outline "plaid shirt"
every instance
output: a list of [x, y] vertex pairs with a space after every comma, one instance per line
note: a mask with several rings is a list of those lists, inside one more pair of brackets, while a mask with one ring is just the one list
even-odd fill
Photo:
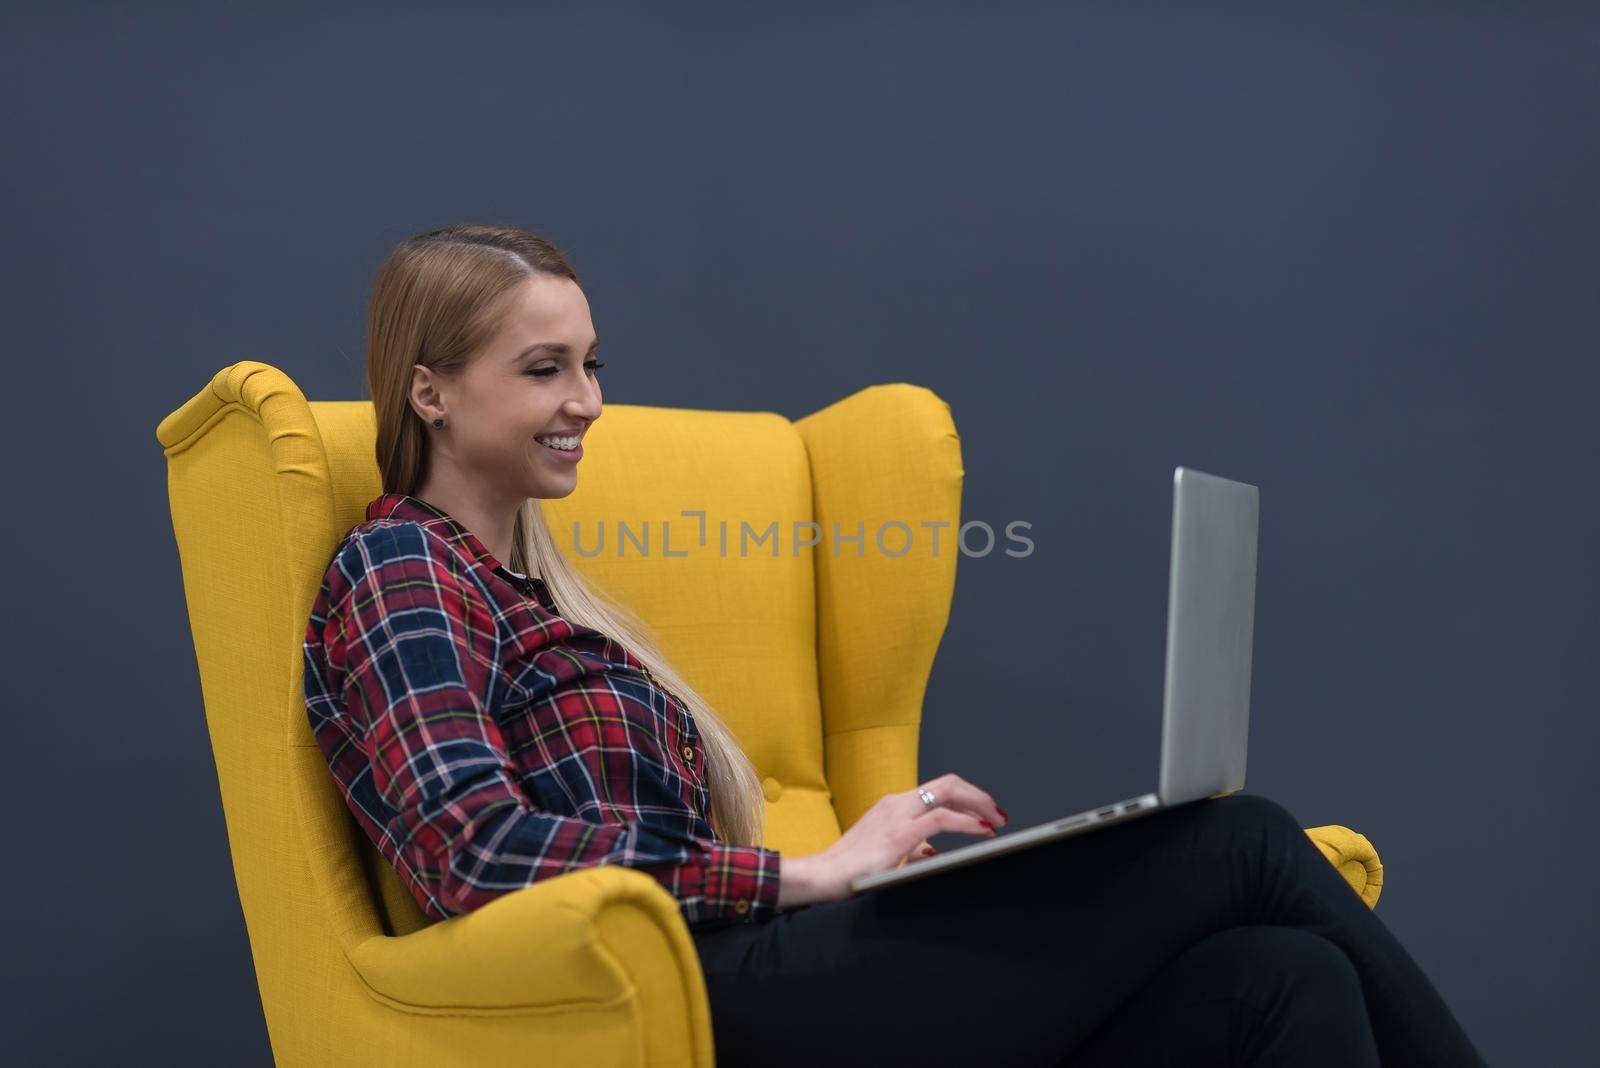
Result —
[[351, 812], [429, 916], [445, 919], [543, 879], [598, 865], [618, 864], [644, 871], [675, 896], [689, 925], [762, 921], [777, 912], [780, 852], [724, 843], [712, 835], [702, 747], [690, 713], [621, 643], [562, 619], [543, 582], [498, 564], [477, 537], [447, 514], [409, 494], [385, 494], [369, 504], [365, 519], [346, 535], [326, 571], [304, 638], [304, 694], [311, 727]]

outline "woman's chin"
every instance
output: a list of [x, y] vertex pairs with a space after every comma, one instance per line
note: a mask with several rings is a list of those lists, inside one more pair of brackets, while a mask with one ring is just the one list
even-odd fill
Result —
[[575, 470], [568, 478], [544, 478], [537, 481], [530, 496], [542, 499], [559, 499], [570, 495], [576, 488], [578, 482]]

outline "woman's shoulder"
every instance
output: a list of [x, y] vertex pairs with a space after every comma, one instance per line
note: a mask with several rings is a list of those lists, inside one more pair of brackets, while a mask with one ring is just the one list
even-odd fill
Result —
[[422, 522], [409, 518], [387, 517], [362, 521], [351, 528], [342, 539], [338, 556], [383, 561], [409, 555], [433, 555], [434, 548], [449, 549], [448, 543], [432, 534]]
[[471, 567], [452, 543], [416, 519], [391, 517], [362, 521], [345, 533], [326, 568], [323, 583], [324, 592], [335, 598], [364, 583], [382, 582], [389, 577], [432, 577], [437, 581], [458, 584], [464, 584]]

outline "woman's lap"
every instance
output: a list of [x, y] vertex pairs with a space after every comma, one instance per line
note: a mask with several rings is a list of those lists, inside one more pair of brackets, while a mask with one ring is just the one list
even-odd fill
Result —
[[[696, 935], [714, 1013], [722, 1009], [718, 1038], [796, 1053], [796, 1060], [854, 1049], [862, 1058], [920, 1053], [937, 1063], [971, 1063], [971, 1057], [1061, 1056], [1090, 1032], [1164, 963], [1210, 931], [1238, 922], [1226, 908], [1236, 879], [1253, 874], [1230, 863], [1194, 864], [1198, 852], [1209, 851], [1220, 861], [1228, 836], [1208, 832], [1212, 805], [1238, 806], [1238, 797], [1185, 806], [848, 899], [780, 913], [758, 928], [735, 926]], [[1208, 893], [1193, 892], [1206, 874], [1217, 885]]]
[[923, 1066], [984, 1062], [1054, 1064], [1091, 1034], [1169, 962], [1209, 935], [1234, 926], [1283, 924], [1311, 930], [1350, 951], [1355, 967], [1392, 968], [1403, 951], [1281, 806], [1257, 795], [1237, 794], [1184, 806], [852, 898], [782, 912], [762, 924], [700, 929], [693, 933], [710, 996], [720, 1062], [730, 1064], [905, 1059]]

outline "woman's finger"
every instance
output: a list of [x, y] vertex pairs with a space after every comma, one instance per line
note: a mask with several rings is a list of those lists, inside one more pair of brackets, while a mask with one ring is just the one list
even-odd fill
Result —
[[926, 789], [934, 793], [938, 806], [969, 813], [998, 827], [1008, 824], [1008, 817], [989, 794], [953, 773], [949, 773], [929, 781], [923, 786], [909, 792], [909, 796], [920, 800], [919, 790]]
[[993, 826], [981, 816], [941, 805], [915, 818], [914, 823], [924, 834], [944, 832], [954, 832], [989, 837], [994, 837], [998, 833]]
[[939, 851], [930, 845], [926, 839], [922, 839], [896, 867], [923, 860], [939, 853]]

